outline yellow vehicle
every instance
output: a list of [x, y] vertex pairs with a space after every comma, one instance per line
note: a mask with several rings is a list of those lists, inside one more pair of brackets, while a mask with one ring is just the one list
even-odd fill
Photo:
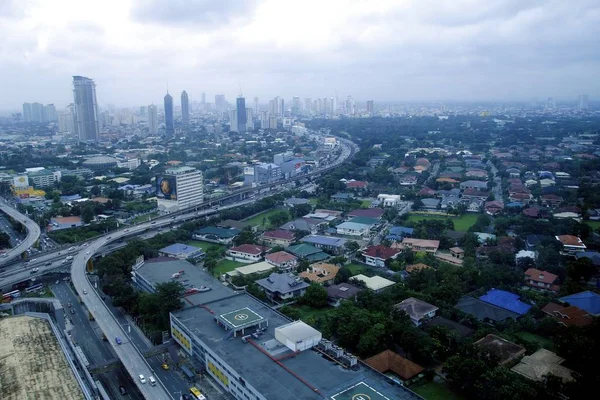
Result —
[[163, 369], [165, 370], [169, 370], [169, 365], [167, 363], [163, 363], [162, 366]]
[[198, 400], [206, 400], [206, 397], [195, 387], [191, 387], [190, 390], [191, 394]]

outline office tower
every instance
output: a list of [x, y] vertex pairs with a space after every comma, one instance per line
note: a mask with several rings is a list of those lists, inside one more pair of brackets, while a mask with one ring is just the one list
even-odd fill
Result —
[[44, 122], [44, 106], [39, 103], [35, 102], [31, 104], [31, 109], [32, 121], [35, 122], [40, 122], [38, 123]]
[[246, 131], [247, 116], [246, 112], [245, 101], [245, 97], [239, 96], [236, 100], [237, 122], [237, 132], [242, 133]]
[[57, 112], [55, 107], [54, 104], [49, 104], [45, 106], [44, 107], [44, 122], [52, 122], [57, 121]]
[[173, 107], [173, 99], [171, 95], [167, 92], [164, 98], [164, 102], [165, 122], [166, 137], [169, 138], [174, 135], [174, 130]]
[[203, 109], [206, 103], [206, 94], [207, 93], [203, 92], [201, 94], [201, 103]]
[[97, 141], [99, 137], [98, 110], [96, 94], [96, 86], [93, 80], [82, 76], [73, 76], [74, 95], [76, 130], [80, 141]]
[[284, 100], [278, 96], [274, 98], [274, 102], [275, 110], [273, 110], [272, 114], [276, 116], [282, 116], [284, 112]]
[[351, 115], [355, 115], [356, 111], [355, 107], [355, 103], [352, 97], [353, 96], [348, 96], [346, 102], [346, 113]]
[[262, 129], [268, 129], [269, 127], [269, 115], [268, 111], [263, 110], [260, 114], [260, 125]]
[[246, 131], [250, 131], [254, 130], [253, 113], [253, 109], [251, 108], [246, 108]]
[[148, 119], [149, 135], [154, 136], [158, 134], [158, 116], [157, 107], [153, 104], [152, 104], [148, 106]]
[[254, 97], [254, 114], [257, 115], [259, 114], [259, 99], [258, 97]]
[[182, 125], [184, 126], [188, 126], [189, 124], [189, 100], [187, 92], [184, 90], [181, 94], [181, 101], [182, 121]]
[[143, 106], [140, 106], [139, 116], [140, 115], [142, 117], [146, 116], [147, 111], [147, 107]]
[[270, 100], [269, 103], [268, 111], [270, 115], [275, 115], [277, 111], [276, 102], [275, 100]]
[[156, 177], [157, 193], [157, 205], [160, 210], [169, 211], [171, 212], [185, 209], [203, 203], [203, 173], [191, 167], [179, 167], [177, 168], [170, 168], [166, 170], [164, 174]]
[[372, 114], [374, 113], [374, 102], [373, 100], [369, 100], [368, 102], [367, 100], [367, 113]]
[[215, 107], [217, 111], [222, 111], [226, 109], [227, 108], [227, 104], [225, 98], [225, 96], [221, 94], [217, 95], [215, 95]]
[[230, 112], [229, 113], [230, 131], [233, 132], [237, 132], [237, 111], [236, 109], [232, 109], [228, 111]]
[[299, 97], [295, 96], [292, 100], [292, 115], [296, 116], [299, 115], [300, 115], [302, 109], [302, 105], [301, 101]]
[[305, 98], [304, 101], [304, 112], [305, 114], [309, 114], [311, 110], [312, 106], [312, 102], [311, 98]]
[[74, 105], [70, 104], [65, 110], [58, 113], [58, 124], [59, 132], [63, 133], [66, 132], [75, 132], [74, 126], [75, 128], [74, 117]]
[[589, 107], [589, 96], [586, 94], [582, 94], [578, 96], [578, 106], [580, 110], [588, 109]]
[[24, 103], [23, 106], [23, 120], [26, 122], [31, 122], [32, 120], [32, 113], [31, 104], [29, 103]]
[[270, 116], [269, 119], [269, 129], [277, 129], [277, 117], [275, 116]]

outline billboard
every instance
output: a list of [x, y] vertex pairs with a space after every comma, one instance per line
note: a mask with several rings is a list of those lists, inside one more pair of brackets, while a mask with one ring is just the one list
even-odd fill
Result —
[[253, 166], [251, 167], [244, 167], [244, 175], [252, 175], [252, 177], [255, 173], [255, 170]]
[[158, 176], [156, 179], [157, 191], [156, 191], [158, 199], [177, 200], [176, 185], [176, 177], [172, 176]]
[[13, 186], [16, 187], [21, 188], [25, 188], [29, 187], [28, 175], [23, 175], [21, 176], [17, 176], [13, 178]]

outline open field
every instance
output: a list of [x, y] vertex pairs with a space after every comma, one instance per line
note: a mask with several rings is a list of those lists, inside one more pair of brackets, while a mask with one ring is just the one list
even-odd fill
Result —
[[426, 399], [427, 400], [463, 400], [463, 397], [451, 391], [449, 387], [444, 383], [440, 383], [431, 381], [423, 384], [417, 384], [414, 386], [409, 387], [410, 389]]
[[535, 342], [542, 347], [548, 350], [552, 351], [556, 351], [556, 348], [553, 342], [549, 339], [529, 332], [520, 332], [516, 335], [525, 340]]
[[591, 221], [587, 220], [589, 221], [584, 221], [587, 225], [591, 227], [594, 231], [597, 231], [600, 227], [600, 221]]
[[453, 221], [454, 225], [456, 231], [461, 231], [466, 232], [470, 227], [476, 223], [479, 214], [464, 214], [459, 217], [446, 216], [442, 216], [422, 215], [418, 214], [410, 213], [407, 221], [415, 222], [423, 220], [443, 220], [450, 219]]
[[353, 276], [356, 275], [360, 274], [364, 272], [366, 268], [364, 265], [355, 263], [350, 263], [352, 264], [345, 265], [345, 268], [348, 268], [351, 272]]
[[219, 261], [213, 271], [213, 275], [217, 277], [221, 276], [222, 275], [227, 272], [231, 271], [238, 267], [246, 265], [249, 265], [243, 263], [229, 260], [225, 259], [224, 259], [220, 261]]
[[335, 309], [331, 307], [326, 307], [321, 309], [313, 308], [306, 305], [293, 305], [292, 307], [297, 309], [301, 314], [303, 321], [310, 316], [314, 316], [315, 318], [320, 317], [325, 317], [329, 313]]
[[[256, 215], [244, 221], [245, 222], [255, 225], [259, 225], [267, 229], [271, 227], [270, 221], [269, 220], [269, 216], [273, 215], [277, 213], [286, 210], [278, 209], [272, 209]], [[263, 224], [263, 219], [265, 224], [264, 226]]]
[[185, 244], [200, 248], [205, 252], [206, 252], [209, 247], [216, 247], [225, 248], [225, 246], [220, 244], [218, 244], [202, 241], [193, 240], [189, 240], [185, 242]]

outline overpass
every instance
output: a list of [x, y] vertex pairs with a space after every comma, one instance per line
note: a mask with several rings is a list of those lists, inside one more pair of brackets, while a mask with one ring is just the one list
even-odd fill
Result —
[[5, 199], [0, 199], [0, 210], [27, 228], [27, 236], [23, 241], [13, 248], [2, 257], [0, 259], [0, 266], [7, 264], [18, 257], [32, 246], [39, 240], [40, 234], [40, 229], [39, 225], [6, 203]]

